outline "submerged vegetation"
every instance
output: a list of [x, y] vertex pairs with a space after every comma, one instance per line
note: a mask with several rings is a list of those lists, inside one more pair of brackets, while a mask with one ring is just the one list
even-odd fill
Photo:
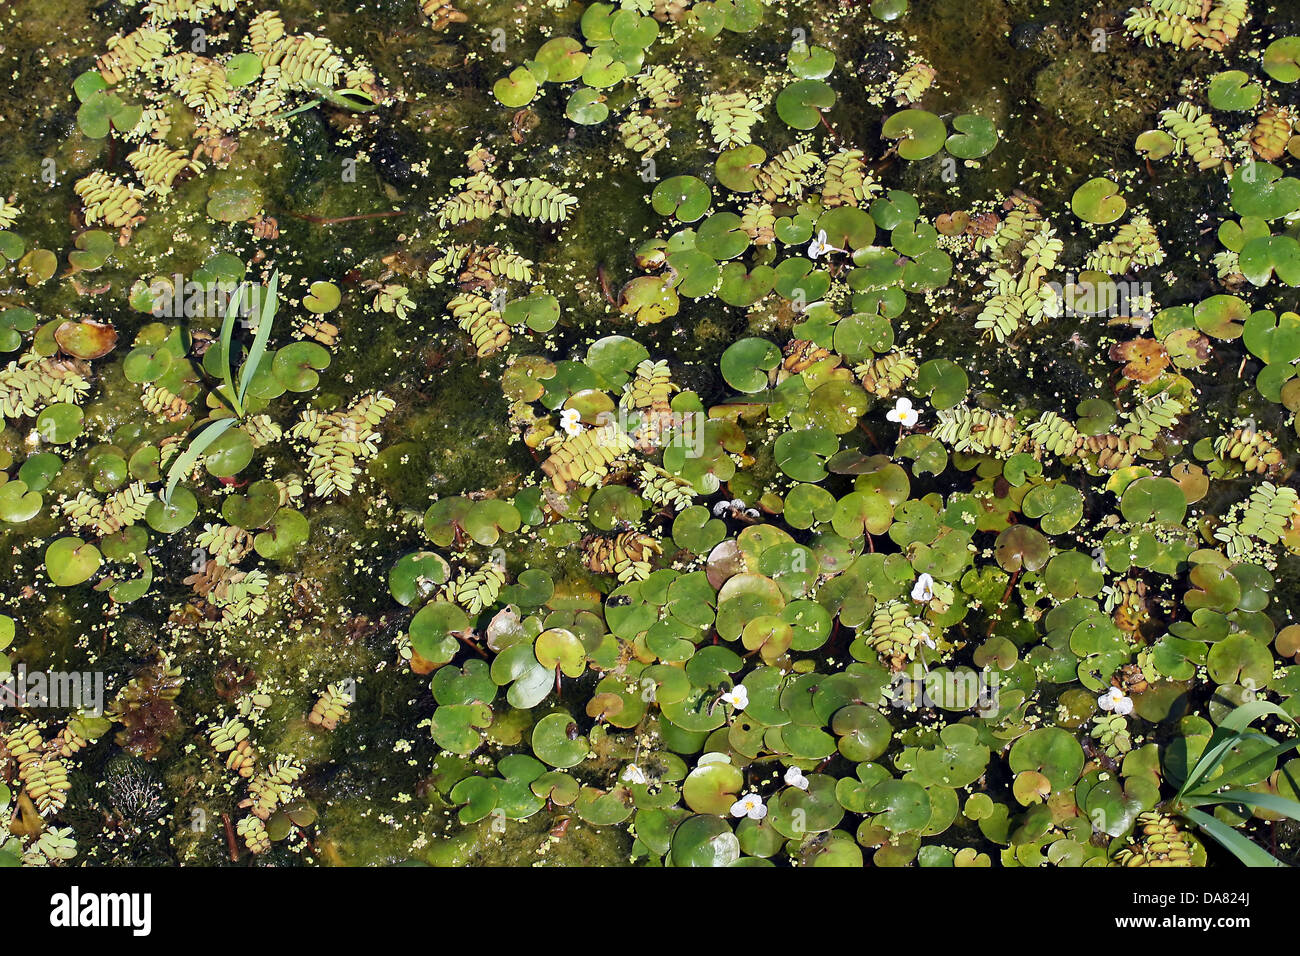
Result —
[[1300, 439], [1300, 22], [1249, 0], [1157, 0], [1119, 12], [1078, 0], [847, 4], [750, 0], [548, 0], [461, 10], [443, 0], [254, 4], [246, 0], [15, 1], [0, 12], [0, 67], [17, 79], [0, 112], [13, 145], [0, 165], [0, 665], [14, 673], [0, 712], [0, 863], [30, 865], [319, 863], [986, 866], [1292, 866], [1300, 818], [1300, 502], [1293, 480]]

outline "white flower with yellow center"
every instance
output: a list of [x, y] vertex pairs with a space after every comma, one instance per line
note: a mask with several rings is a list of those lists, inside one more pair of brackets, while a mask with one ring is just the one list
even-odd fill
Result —
[[768, 810], [760, 796], [754, 792], [742, 797], [731, 806], [730, 811], [733, 817], [747, 817], [753, 820], [761, 820], [766, 817]]

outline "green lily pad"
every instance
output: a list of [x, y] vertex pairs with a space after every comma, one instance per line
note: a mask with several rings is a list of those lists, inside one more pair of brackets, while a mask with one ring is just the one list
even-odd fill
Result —
[[822, 79], [803, 79], [797, 80], [786, 87], [777, 96], [775, 105], [778, 116], [790, 127], [801, 130], [811, 129], [821, 123], [821, 114], [833, 107], [836, 101], [835, 91]]
[[1111, 180], [1100, 176], [1086, 182], [1076, 189], [1071, 200], [1071, 207], [1076, 216], [1086, 222], [1097, 224], [1106, 224], [1118, 220], [1126, 210], [1127, 204], [1120, 192], [1120, 186]]
[[276, 350], [272, 364], [272, 373], [277, 381], [286, 389], [293, 392], [306, 392], [314, 390], [320, 382], [318, 372], [329, 366], [331, 359], [329, 351], [316, 342], [304, 340], [292, 343]]
[[337, 308], [341, 300], [341, 291], [337, 285], [332, 282], [324, 281], [316, 281], [311, 284], [308, 294], [303, 298], [303, 307], [316, 314], [326, 314]]
[[58, 587], [69, 587], [81, 584], [93, 576], [102, 563], [102, 556], [98, 548], [78, 537], [63, 537], [55, 540], [47, 548], [45, 554], [45, 567], [51, 581]]
[[980, 158], [992, 152], [998, 141], [998, 129], [993, 121], [976, 114], [960, 114], [953, 118], [952, 125], [956, 131], [947, 138], [945, 145], [948, 152], [957, 158], [971, 160]]
[[[902, 159], [917, 160], [928, 158], [943, 148], [948, 134], [942, 119], [930, 112], [918, 109], [907, 109], [895, 113], [886, 119], [881, 127], [884, 138], [898, 140], [897, 150]], [[877, 219], [882, 226], [889, 227]]]

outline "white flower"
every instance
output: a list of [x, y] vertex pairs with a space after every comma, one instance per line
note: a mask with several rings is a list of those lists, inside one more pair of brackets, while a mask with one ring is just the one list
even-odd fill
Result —
[[715, 503], [712, 510], [714, 516], [719, 517], [723, 516], [731, 510], [731, 504], [727, 501], [720, 501]]
[[733, 804], [730, 809], [731, 814], [736, 817], [747, 817], [753, 820], [761, 820], [766, 817], [768, 811], [761, 797], [755, 793], [751, 793], [742, 797]]
[[748, 695], [747, 688], [743, 685], [737, 685], [731, 691], [725, 692], [721, 695], [721, 699], [732, 706], [737, 711], [743, 710], [748, 705]]
[[1119, 688], [1112, 686], [1102, 695], [1098, 699], [1098, 706], [1105, 711], [1110, 711], [1125, 716], [1132, 713], [1134, 706], [1132, 699], [1125, 695]]
[[786, 784], [806, 791], [809, 787], [809, 782], [802, 771], [797, 767], [792, 766], [787, 769], [784, 775], [784, 780]]
[[642, 770], [634, 764], [629, 764], [624, 770], [621, 776], [623, 781], [634, 784], [645, 784], [647, 780], [646, 776]]
[[817, 260], [822, 255], [829, 252], [841, 252], [842, 250], [828, 244], [826, 230], [820, 230], [817, 235], [810, 243], [807, 252], [808, 257], [813, 260]]
[[911, 592], [911, 598], [915, 601], [922, 603], [927, 603], [933, 599], [935, 595], [933, 587], [934, 583], [933, 577], [928, 573], [922, 572], [918, 577]]
[[887, 420], [899, 423], [905, 427], [913, 427], [919, 420], [919, 413], [914, 409], [910, 400], [906, 397], [899, 397], [896, 402], [894, 409], [886, 413]]
[[568, 436], [575, 436], [582, 432], [581, 418], [581, 414], [577, 409], [571, 408], [567, 408], [561, 411], [560, 420], [561, 427]]

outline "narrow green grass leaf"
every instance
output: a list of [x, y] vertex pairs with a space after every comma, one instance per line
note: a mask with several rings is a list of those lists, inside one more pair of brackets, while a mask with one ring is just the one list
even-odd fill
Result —
[[1181, 812], [1189, 820], [1198, 825], [1201, 829], [1231, 852], [1244, 864], [1249, 867], [1289, 868], [1286, 864], [1276, 858], [1247, 838], [1208, 814], [1192, 809], [1186, 809]]
[[238, 421], [233, 418], [223, 418], [208, 425], [194, 438], [190, 444], [174, 461], [168, 471], [168, 479], [163, 498], [165, 504], [170, 505], [173, 492], [180, 480], [192, 470], [206, 449]]
[[251, 381], [265, 353], [275, 315], [278, 309], [278, 293], [279, 275], [278, 270], [273, 275], [260, 303], [257, 329], [250, 351], [242, 368], [237, 399], [242, 408]]

